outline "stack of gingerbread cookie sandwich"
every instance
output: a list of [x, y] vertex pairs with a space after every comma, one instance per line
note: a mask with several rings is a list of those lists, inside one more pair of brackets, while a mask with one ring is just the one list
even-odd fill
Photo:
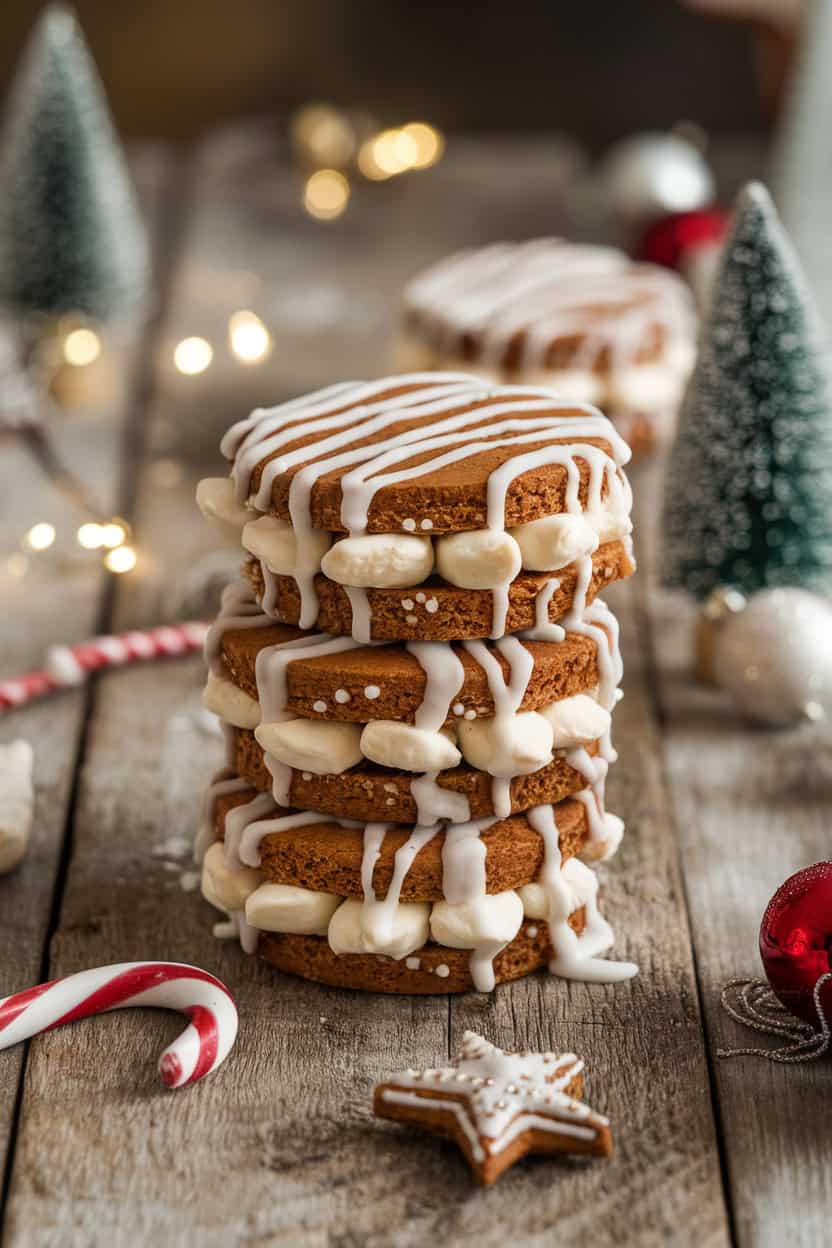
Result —
[[418, 275], [404, 290], [403, 327], [395, 356], [407, 368], [462, 368], [497, 382], [552, 386], [563, 396], [600, 406], [636, 451], [649, 447], [671, 429], [694, 361], [696, 322], [693, 300], [685, 282], [670, 270], [630, 260], [623, 252], [604, 246], [569, 243], [559, 239], [543, 239], [522, 243], [503, 243], [455, 254]]
[[484, 991], [543, 966], [564, 977], [611, 981], [630, 977], [635, 966], [604, 959], [614, 936], [598, 905], [595, 863], [613, 855], [623, 826], [604, 806], [604, 779], [614, 757], [610, 729], [621, 673], [616, 620], [598, 596], [605, 585], [632, 573], [628, 448], [604, 416], [544, 388], [491, 385], [463, 373], [423, 373], [338, 385], [251, 416], [232, 427], [222, 442], [231, 476], [201, 482], [197, 498], [205, 515], [238, 531], [245, 554], [241, 581], [228, 587], [208, 640], [205, 703], [224, 723], [228, 767], [210, 784], [198, 844], [205, 898], [226, 915], [216, 928], [280, 968], [324, 983], [389, 992]]

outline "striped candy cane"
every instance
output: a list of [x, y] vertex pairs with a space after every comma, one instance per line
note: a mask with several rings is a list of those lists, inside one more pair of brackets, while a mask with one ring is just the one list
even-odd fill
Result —
[[212, 975], [194, 966], [170, 962], [131, 962], [90, 969], [16, 993], [0, 1001], [0, 1049], [4, 1049], [40, 1033], [76, 1020], [112, 1010], [133, 1007], [158, 1007], [178, 1010], [190, 1018], [189, 1027], [162, 1053], [158, 1067], [164, 1084], [173, 1089], [195, 1082], [216, 1069], [230, 1052], [238, 1030], [238, 1014], [234, 1001], [225, 985]]
[[33, 699], [61, 688], [83, 684], [90, 673], [106, 668], [129, 665], [134, 662], [186, 655], [202, 649], [209, 625], [202, 621], [188, 621], [182, 623], [157, 627], [145, 630], [134, 630], [115, 636], [101, 636], [72, 646], [56, 645], [47, 650], [46, 666], [0, 682], [0, 711], [12, 709], [23, 705]]

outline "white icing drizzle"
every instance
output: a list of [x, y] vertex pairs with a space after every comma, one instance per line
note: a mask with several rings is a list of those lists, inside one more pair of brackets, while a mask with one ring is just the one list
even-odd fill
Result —
[[220, 797], [243, 791], [249, 788], [248, 782], [236, 775], [230, 774], [224, 768], [212, 778], [204, 796], [200, 820], [194, 842], [193, 851], [195, 862], [200, 863], [209, 847], [217, 838], [215, 823], [216, 819], [216, 804]]
[[259, 854], [256, 863], [245, 862], [241, 855], [241, 844], [244, 833], [251, 824], [275, 812], [275, 804], [270, 793], [258, 793], [251, 801], [233, 808], [226, 816], [224, 834], [224, 851], [226, 864], [230, 867], [242, 865], [259, 866]]
[[247, 583], [235, 582], [228, 585], [222, 593], [220, 610], [209, 630], [204, 645], [204, 657], [210, 671], [215, 675], [225, 675], [221, 654], [222, 637], [228, 631], [242, 629], [263, 628], [272, 625], [273, 621], [256, 602], [251, 588]]
[[541, 590], [537, 593], [535, 601], [535, 627], [524, 634], [529, 640], [541, 640], [557, 642], [564, 640], [566, 632], [562, 625], [549, 621], [549, 610], [552, 597], [559, 588], [561, 583], [559, 579], [552, 577], [547, 580]]
[[[451, 704], [464, 683], [464, 669], [460, 659], [450, 644], [442, 642], [408, 642], [405, 649], [417, 659], [425, 675], [425, 689], [421, 703], [414, 717], [415, 727], [437, 733], [449, 717]], [[442, 818], [455, 823], [463, 823], [471, 817], [468, 797], [438, 785], [439, 771], [434, 771], [411, 779], [410, 791], [417, 806], [417, 820], [419, 824], [431, 825]]]
[[500, 243], [478, 250], [460, 252], [423, 272], [406, 287], [404, 301], [411, 320], [439, 351], [450, 356], [459, 355], [463, 336], [477, 340], [479, 358], [486, 367], [501, 368], [518, 334], [524, 333], [518, 369], [546, 369], [552, 342], [569, 336], [581, 339], [567, 365], [572, 370], [592, 370], [603, 350], [607, 350], [610, 373], [633, 366], [651, 326], [661, 323], [669, 340], [690, 340], [695, 321], [691, 297], [677, 276], [655, 266], [632, 263], [623, 252], [607, 247], [571, 244], [559, 239], [547, 238], [518, 244]]
[[[599, 983], [618, 982], [632, 977], [638, 969], [633, 963], [608, 961], [597, 957], [614, 944], [614, 932], [597, 909], [597, 876], [574, 858], [562, 865], [557, 824], [552, 806], [538, 806], [527, 812], [528, 823], [542, 836], [544, 844], [544, 858], [538, 881], [545, 893], [547, 910], [546, 916], [553, 953], [549, 968], [551, 972], [561, 977]], [[585, 928], [578, 936], [568, 924], [569, 915], [582, 904], [585, 908]], [[570, 880], [577, 886], [574, 890], [569, 887]], [[577, 907], [575, 893], [579, 893]]]
[[[445, 899], [452, 904], [467, 902], [475, 906], [486, 897], [486, 865], [487, 849], [480, 834], [498, 821], [495, 816], [481, 819], [447, 827], [442, 852], [442, 888]], [[486, 940], [481, 941], [471, 952], [469, 966], [475, 988], [482, 992], [491, 992], [496, 984], [492, 960], [505, 946], [506, 941]]]
[[[572, 1054], [536, 1053], [506, 1053], [473, 1032], [465, 1031], [458, 1061], [453, 1067], [420, 1071], [411, 1069], [393, 1076], [380, 1094], [386, 1102], [411, 1106], [435, 1106], [453, 1114], [469, 1145], [473, 1159], [479, 1163], [502, 1152], [522, 1133], [532, 1129], [570, 1136], [582, 1140], [593, 1140], [607, 1124], [607, 1119], [595, 1113], [588, 1105], [569, 1096], [564, 1090], [585, 1065]], [[433, 1093], [445, 1093], [447, 1098], [420, 1095], [425, 1089]], [[446, 1095], [451, 1092], [465, 1094], [463, 1098]]]
[[[534, 658], [518, 639], [510, 637], [498, 641], [494, 647], [509, 664], [509, 679], [505, 678], [502, 668], [495, 656], [482, 641], [467, 641], [463, 643], [468, 652], [484, 670], [495, 707], [495, 726], [498, 732], [509, 730], [511, 717], [517, 712], [524, 698], [534, 666]], [[511, 814], [511, 778], [493, 777], [492, 782], [492, 803], [495, 814], [502, 819]]]
[[244, 953], [252, 955], [256, 952], [260, 934], [258, 929], [251, 926], [246, 920], [244, 910], [228, 912], [226, 921], [215, 924], [212, 930], [215, 938], [220, 939], [238, 939]]
[[418, 853], [442, 829], [439, 823], [429, 826], [414, 826], [407, 839], [396, 852], [392, 877], [385, 896], [382, 900], [377, 900], [372, 885], [372, 872], [389, 825], [368, 823], [365, 827], [361, 874], [364, 896], [362, 926], [372, 947], [383, 951], [392, 941], [395, 910], [399, 903], [402, 886], [409, 870]]

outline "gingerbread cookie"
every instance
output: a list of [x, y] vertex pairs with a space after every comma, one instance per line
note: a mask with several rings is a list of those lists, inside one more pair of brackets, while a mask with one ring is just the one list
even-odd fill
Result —
[[696, 317], [692, 298], [686, 284], [670, 270], [631, 261], [623, 252], [607, 247], [572, 244], [559, 239], [542, 239], [521, 243], [501, 243], [451, 256], [413, 278], [403, 293], [403, 330], [396, 353], [400, 361], [413, 368], [470, 369], [485, 379], [504, 383], [544, 385], [571, 399], [598, 404], [635, 449], [644, 449], [672, 426], [695, 355]]
[[375, 1086], [372, 1110], [377, 1117], [415, 1123], [431, 1133], [452, 1139], [460, 1147], [478, 1183], [492, 1185], [508, 1168], [527, 1153], [611, 1155], [612, 1143], [608, 1120], [581, 1101], [584, 1063], [572, 1054], [505, 1052], [471, 1031], [465, 1031], [457, 1063], [449, 1067], [421, 1070], [409, 1069]]

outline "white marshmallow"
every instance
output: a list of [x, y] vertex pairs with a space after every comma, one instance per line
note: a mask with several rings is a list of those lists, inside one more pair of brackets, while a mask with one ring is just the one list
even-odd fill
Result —
[[243, 910], [248, 897], [262, 883], [263, 875], [261, 871], [248, 867], [230, 867], [226, 864], [224, 847], [221, 842], [215, 842], [207, 851], [203, 860], [201, 887], [203, 897], [216, 908], [228, 912]]
[[484, 529], [441, 535], [436, 542], [436, 554], [438, 571], [445, 581], [456, 586], [473, 589], [495, 588], [513, 580], [521, 569], [520, 549], [509, 533], [499, 530]]
[[432, 572], [434, 559], [431, 538], [404, 534], [375, 534], [342, 539], [336, 542], [323, 558], [321, 566], [325, 575], [340, 584], [361, 588], [409, 587], [425, 580]]
[[521, 550], [523, 568], [533, 571], [555, 571], [566, 566], [581, 557], [592, 554], [599, 546], [599, 535], [589, 518], [583, 514], [563, 513], [542, 518], [513, 528], [509, 531]]
[[382, 766], [414, 772], [433, 772], [455, 767], [461, 762], [461, 755], [454, 742], [452, 733], [447, 730], [437, 732], [421, 729], [400, 722], [380, 720], [368, 723], [361, 734], [360, 747], [364, 756]]
[[258, 701], [247, 694], [227, 678], [210, 673], [202, 697], [203, 706], [225, 722], [237, 727], [250, 730], [256, 728], [260, 721], [261, 714]]
[[18, 739], [7, 744], [0, 745], [0, 875], [9, 872], [23, 859], [28, 847], [33, 821], [34, 808], [33, 769], [33, 751], [29, 741]]
[[509, 943], [518, 934], [523, 918], [523, 904], [517, 892], [510, 890], [498, 894], [486, 895], [464, 902], [454, 904], [444, 900], [433, 905], [430, 921], [431, 934], [434, 941], [447, 947], [464, 949], [473, 948], [485, 942]]
[[471, 766], [500, 778], [511, 778], [532, 773], [549, 763], [552, 757], [553, 733], [551, 725], [546, 718], [535, 712], [522, 712], [514, 715], [500, 716], [490, 719], [480, 718], [472, 721], [460, 720], [458, 724], [459, 743], [464, 756]]
[[541, 709], [539, 713], [549, 722], [553, 731], [553, 749], [567, 749], [585, 745], [601, 737], [609, 730], [611, 723], [611, 715], [600, 703], [589, 695], [581, 693], [561, 700]]
[[382, 954], [400, 960], [423, 946], [429, 938], [430, 903], [424, 902], [399, 903], [389, 912], [380, 901], [366, 905], [360, 900], [346, 900], [335, 912], [328, 927], [328, 942], [336, 955], [351, 953], [369, 953]]
[[[263, 560], [271, 571], [280, 575], [294, 575], [298, 561], [297, 541], [293, 528], [288, 522], [270, 515], [265, 515], [246, 524], [242, 534], [242, 543], [245, 549], [259, 559]], [[310, 574], [320, 569], [323, 556], [329, 548], [331, 539], [329, 534], [315, 529], [304, 536], [303, 558], [304, 572]]]
[[245, 906], [246, 921], [253, 927], [265, 931], [310, 935], [326, 935], [329, 923], [341, 899], [335, 895], [284, 884], [264, 883], [248, 896]]
[[546, 893], [543, 887], [536, 883], [530, 883], [519, 888], [518, 893], [523, 906], [524, 916], [531, 919], [546, 920], [548, 916], [548, 909]]
[[620, 845], [625, 827], [624, 822], [618, 816], [606, 811], [603, 816], [604, 836], [600, 839], [592, 839], [585, 843], [580, 854], [581, 860], [585, 862], [605, 862], [614, 856]]
[[236, 535], [252, 519], [252, 511], [236, 501], [234, 484], [230, 477], [223, 478], [205, 478], [198, 483], [196, 493], [196, 502], [203, 516], [227, 533], [230, 527]]
[[266, 752], [289, 767], [319, 775], [340, 774], [361, 761], [361, 725], [334, 721], [316, 721], [300, 718], [282, 722], [261, 724], [255, 730], [255, 737]]

